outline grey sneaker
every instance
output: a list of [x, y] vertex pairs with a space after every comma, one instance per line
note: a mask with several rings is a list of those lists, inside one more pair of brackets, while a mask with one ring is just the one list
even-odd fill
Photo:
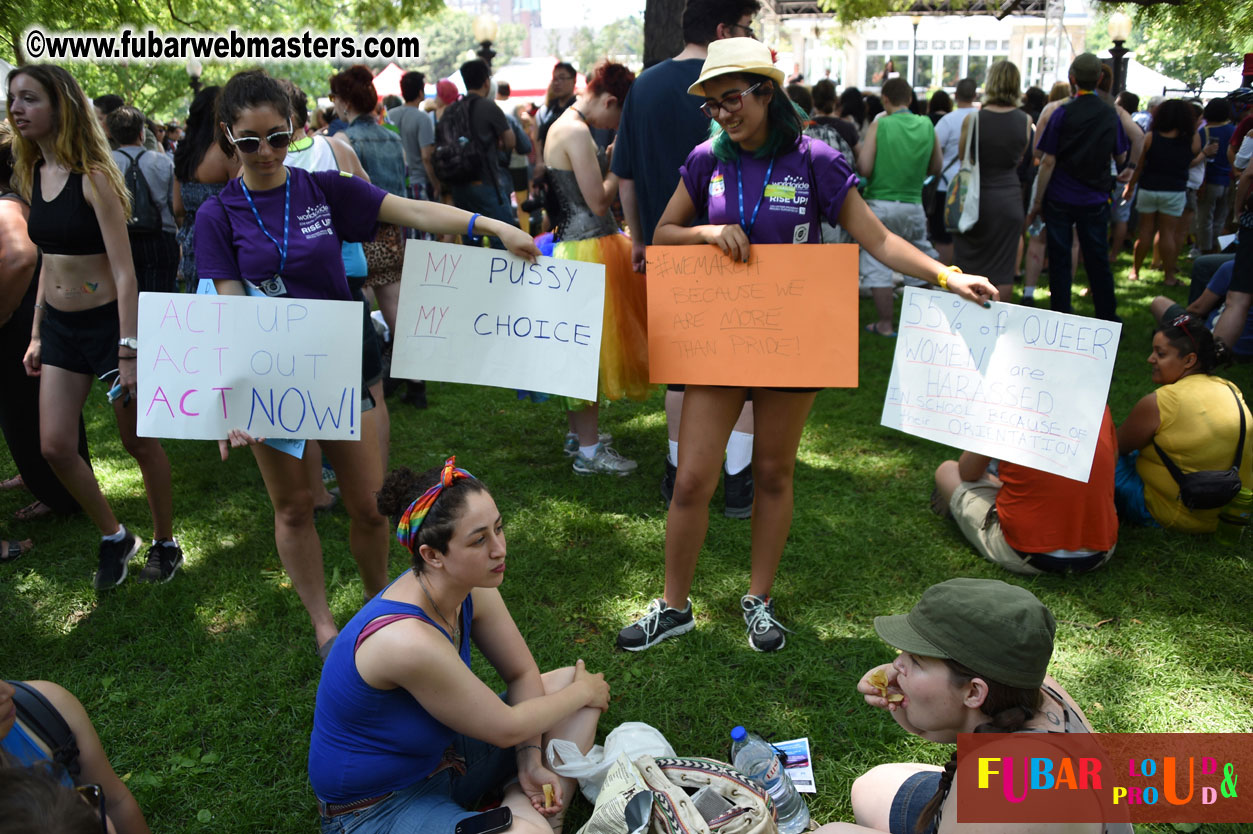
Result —
[[175, 540], [154, 542], [148, 552], [145, 566], [137, 577], [139, 582], [150, 583], [164, 583], [172, 579], [178, 568], [182, 566], [184, 559], [181, 549]]
[[[574, 457], [578, 455], [579, 451], [579, 445], [577, 433], [569, 432], [565, 436], [563, 448], [564, 454], [569, 457]], [[601, 432], [598, 436], [598, 443], [603, 446], [612, 443], [613, 438], [611, 434]]]
[[750, 647], [759, 652], [777, 651], [785, 645], [784, 627], [775, 619], [772, 599], [768, 597], [764, 598], [752, 595], [744, 595], [740, 601], [747, 628], [747, 636]]
[[143, 542], [141, 538], [127, 530], [123, 524], [122, 529], [124, 533], [122, 540], [115, 542], [102, 540], [99, 547], [98, 569], [94, 578], [94, 587], [98, 590], [107, 590], [121, 584], [127, 577], [129, 560], [138, 552]]
[[626, 459], [609, 446], [602, 443], [594, 457], [589, 459], [578, 453], [574, 456], [572, 467], [575, 474], [611, 474], [621, 476], [629, 475], [636, 470], [637, 464], [634, 460]]
[[685, 609], [681, 610], [667, 607], [664, 599], [659, 598], [652, 601], [644, 617], [620, 631], [616, 643], [617, 647], [629, 651], [641, 651], [654, 645], [667, 638], [687, 633], [695, 627], [690, 598]]

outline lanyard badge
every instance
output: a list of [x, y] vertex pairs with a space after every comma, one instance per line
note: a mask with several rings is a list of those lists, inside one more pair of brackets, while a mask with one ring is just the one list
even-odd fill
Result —
[[285, 265], [288, 249], [289, 237], [291, 175], [289, 171], [285, 183], [285, 198], [283, 216], [283, 241], [281, 246], [266, 228], [248, 188], [241, 177], [240, 181], [242, 189], [254, 216], [263, 233], [277, 247], [280, 257], [279, 269], [272, 278], [259, 282], [258, 287], [266, 295], [272, 297], [286, 296], [286, 288], [282, 275]]

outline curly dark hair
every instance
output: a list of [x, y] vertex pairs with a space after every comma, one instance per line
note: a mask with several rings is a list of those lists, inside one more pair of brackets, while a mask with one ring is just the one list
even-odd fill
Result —
[[1189, 134], [1194, 128], [1196, 123], [1195, 112], [1191, 105], [1182, 99], [1174, 98], [1163, 102], [1155, 112], [1153, 117], [1152, 132], [1157, 133], [1178, 131], [1182, 134]]
[[374, 77], [368, 67], [358, 64], [330, 77], [329, 84], [332, 95], [344, 99], [351, 108], [359, 114], [367, 114], [373, 112], [378, 102], [378, 96], [374, 83]]
[[[424, 544], [441, 553], [446, 553], [452, 536], [465, 508], [468, 495], [489, 491], [481, 481], [474, 477], [457, 479], [442, 490], [421, 524], [413, 552], [413, 569], [421, 573], [425, 563], [418, 553], [418, 548]], [[407, 508], [422, 494], [441, 480], [443, 465], [416, 474], [407, 467], [398, 468], [388, 474], [377, 496], [377, 508], [396, 525]]]

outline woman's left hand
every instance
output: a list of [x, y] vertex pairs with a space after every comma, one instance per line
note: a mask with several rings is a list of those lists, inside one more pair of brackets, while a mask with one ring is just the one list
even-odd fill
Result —
[[[542, 815], [549, 817], [557, 815], [564, 807], [561, 795], [558, 777], [539, 762], [520, 770], [518, 774], [520, 786], [536, 810]], [[545, 807], [545, 797], [543, 789], [544, 784], [552, 785], [553, 795], [553, 803], [551, 807]]]
[[526, 259], [532, 261], [541, 254], [530, 235], [515, 226], [502, 224], [502, 228], [499, 237], [507, 249], [513, 254]]
[[119, 357], [118, 372], [118, 381], [122, 388], [126, 391], [130, 398], [137, 398], [137, 358], [133, 357]]
[[999, 295], [995, 286], [985, 277], [977, 275], [968, 275], [962, 273], [950, 272], [947, 282], [948, 290], [971, 302], [986, 306], [990, 301], [999, 300]]

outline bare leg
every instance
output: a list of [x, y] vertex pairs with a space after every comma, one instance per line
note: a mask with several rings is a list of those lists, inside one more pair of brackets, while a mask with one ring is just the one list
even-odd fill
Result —
[[313, 501], [302, 461], [263, 444], [251, 446], [274, 509], [275, 543], [282, 563], [310, 617], [318, 647], [338, 633], [326, 599], [322, 548], [313, 523]]
[[1139, 233], [1134, 248], [1132, 271], [1129, 275], [1129, 280], [1135, 281], [1139, 279], [1139, 273], [1145, 258], [1150, 255], [1152, 248], [1157, 225], [1158, 212], [1152, 212], [1139, 215]]
[[719, 388], [707, 386], [688, 386], [684, 402], [679, 445], [680, 455], [674, 493], [667, 518], [665, 547], [666, 563], [665, 600], [669, 607], [681, 609], [686, 607], [698, 559], [708, 528], [710, 500], [717, 486], [727, 439], [742, 409], [746, 391], [742, 388]]
[[961, 482], [957, 460], [947, 460], [940, 464], [935, 473], [935, 480], [936, 488], [944, 506], [947, 507], [954, 492]]
[[78, 421], [94, 378], [53, 366], [42, 365], [39, 396], [41, 452], [61, 482], [82, 508], [103, 536], [118, 532], [119, 524], [100, 488], [90, 464], [78, 454]]
[[1116, 222], [1111, 224], [1112, 228], [1112, 234], [1109, 255], [1109, 259], [1111, 263], [1115, 261], [1122, 250], [1126, 237], [1128, 229], [1128, 223], [1124, 222]]
[[1030, 237], [1027, 248], [1024, 277], [1024, 297], [1026, 297], [1026, 288], [1034, 289], [1038, 284], [1039, 277], [1043, 268], [1046, 251], [1045, 234], [1042, 232]]
[[[550, 739], [564, 739], [575, 743], [581, 752], [587, 753], [594, 744], [597, 727], [602, 714], [599, 709], [584, 707], [558, 723], [543, 737], [542, 746], [546, 754], [547, 746]], [[544, 673], [542, 677], [546, 694], [553, 694], [571, 685], [574, 678], [574, 667], [565, 667]], [[559, 781], [558, 789], [564, 806], [568, 809], [569, 803], [578, 791], [578, 783], [576, 779], [563, 777]], [[560, 818], [553, 818], [555, 827]]]
[[593, 446], [598, 443], [598, 420], [599, 408], [597, 404], [593, 404], [578, 411], [567, 411], [569, 430], [578, 436], [580, 447]]
[[400, 291], [400, 281], [374, 286], [374, 293], [386, 324], [395, 339], [397, 310]]
[[1178, 249], [1177, 248], [1177, 230], [1180, 218], [1161, 213], [1157, 213], [1158, 231], [1158, 244], [1165, 275], [1164, 280], [1165, 286], [1175, 286], [1179, 284], [1176, 278]]
[[315, 509], [326, 509], [335, 501], [334, 497], [326, 488], [322, 478], [322, 453], [319, 441], [309, 439], [306, 443], [302, 460], [306, 473]]
[[752, 567], [749, 593], [763, 597], [769, 595], [790, 529], [793, 513], [793, 477], [798, 447], [805, 422], [816, 396], [816, 392], [804, 393], [783, 392], [754, 388], [755, 413], [769, 429], [755, 437], [753, 459], [755, 494], [752, 521]]
[[383, 392], [383, 384], [381, 380], [370, 386], [369, 390], [375, 401], [375, 408], [371, 411], [376, 414], [377, 436], [383, 472], [387, 472], [390, 453], [390, 413]]
[[388, 574], [389, 525], [387, 519], [378, 511], [376, 495], [383, 483], [382, 462], [374, 452], [377, 447], [377, 417], [374, 409], [362, 414], [360, 441], [323, 441], [323, 447], [337, 474], [342, 500], [350, 518], [350, 549], [357, 563], [367, 599], [373, 597], [386, 586]]
[[1159, 322], [1168, 308], [1176, 302], [1172, 299], [1164, 296], [1158, 296], [1151, 302], [1150, 311], [1154, 321]]
[[889, 831], [888, 819], [893, 798], [907, 779], [916, 773], [942, 770], [937, 766], [911, 763], [891, 763], [877, 766], [856, 779], [850, 793], [856, 822], [860, 825], [883, 831]]
[[121, 398], [113, 403], [118, 428], [124, 447], [139, 465], [142, 474], [153, 523], [154, 539], [168, 540], [173, 538], [172, 519], [172, 480], [170, 463], [159, 440], [155, 438], [136, 436], [137, 405], [134, 401], [125, 406]]
[[875, 327], [881, 335], [888, 335], [894, 332], [894, 287], [872, 287], [871, 292], [878, 318]]

